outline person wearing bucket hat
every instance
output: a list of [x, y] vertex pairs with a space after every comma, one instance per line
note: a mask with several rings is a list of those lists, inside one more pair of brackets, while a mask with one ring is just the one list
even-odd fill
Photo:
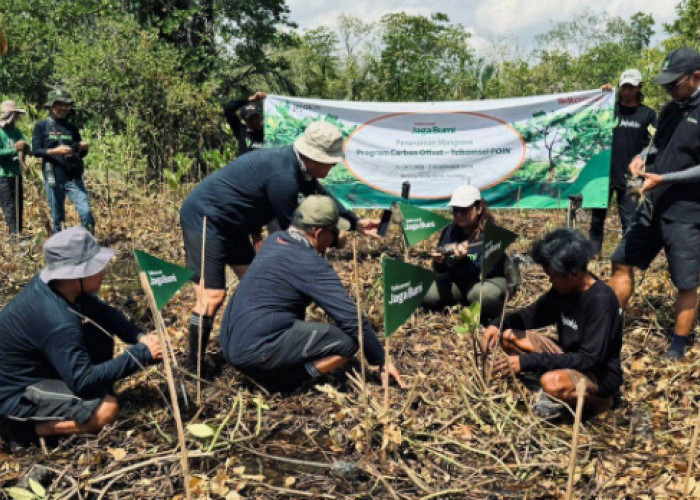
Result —
[[265, 92], [258, 91], [248, 97], [231, 101], [223, 106], [224, 115], [236, 138], [238, 147], [237, 152], [239, 156], [250, 151], [263, 148], [264, 134], [264, 129], [262, 115], [262, 103], [267, 96]]
[[7, 100], [0, 103], [0, 203], [8, 229], [10, 234], [18, 234], [22, 232], [23, 198], [23, 182], [22, 175], [25, 156], [30, 149], [25, 137], [16, 125], [17, 120], [26, 112], [13, 101]]
[[49, 118], [36, 123], [33, 131], [32, 144], [33, 154], [42, 159], [42, 170], [48, 202], [52, 213], [52, 231], [57, 234], [65, 222], [65, 200], [66, 194], [75, 206], [83, 226], [94, 231], [95, 221], [91, 209], [87, 191], [83, 182], [84, 158], [88, 154], [89, 144], [83, 140], [77, 127], [67, 119], [73, 104], [73, 97], [64, 89], [59, 88], [50, 91], [46, 103], [50, 113]]
[[[323, 257], [339, 232], [348, 228], [348, 221], [341, 218], [335, 201], [328, 196], [312, 195], [305, 198], [296, 209], [291, 226], [285, 231], [276, 232], [266, 239], [247, 273], [243, 277], [223, 316], [219, 340], [224, 357], [227, 361], [271, 391], [291, 392], [308, 381], [338, 369], [350, 360], [357, 351], [359, 330], [357, 309], [333, 268]], [[365, 356], [371, 365], [384, 366], [384, 351], [369, 320], [362, 318], [362, 331]], [[305, 311], [312, 301], [333, 318], [334, 324], [304, 321]], [[403, 382], [395, 365], [390, 365], [387, 373], [403, 387]]]
[[[157, 336], [144, 334], [143, 330], [132, 324], [120, 313], [97, 297], [104, 275], [104, 269], [114, 254], [113, 250], [101, 247], [88, 231], [80, 227], [73, 227], [51, 236], [44, 245], [45, 266], [0, 312], [0, 350], [3, 354], [3, 362], [0, 366], [0, 418], [9, 430], [11, 445], [26, 446], [38, 435], [43, 436], [79, 433], [95, 433], [117, 417], [118, 405], [113, 393], [113, 383], [163, 357]], [[113, 359], [114, 342], [113, 334], [132, 347]]]
[[[501, 313], [506, 292], [516, 276], [509, 274], [510, 280], [506, 278], [506, 267], [514, 274], [510, 260], [504, 253], [482, 282], [480, 281], [484, 230], [487, 223], [494, 220], [478, 188], [469, 184], [460, 186], [454, 191], [448, 204], [452, 210], [454, 221], [442, 230], [437, 248], [441, 250], [432, 252], [433, 267], [437, 274], [435, 280], [424, 297], [422, 305], [426, 309], [432, 311], [441, 311], [446, 307], [458, 304], [466, 305], [482, 300], [482, 323], [487, 324]], [[510, 295], [514, 293], [514, 287]]]
[[684, 357], [695, 319], [698, 301], [697, 289], [700, 284], [700, 53], [690, 47], [673, 50], [665, 59], [661, 71], [653, 82], [663, 86], [672, 99], [662, 108], [658, 122], [658, 129], [650, 145], [630, 162], [629, 169], [633, 175], [643, 178], [642, 193], [648, 193], [645, 202], [637, 211], [633, 222], [625, 233], [612, 257], [612, 275], [610, 282], [622, 306], [626, 306], [634, 290], [634, 268], [646, 269], [663, 247], [667, 259], [672, 281], [677, 290], [676, 302], [674, 311], [675, 321], [671, 335], [671, 342], [665, 357], [676, 361]]
[[[651, 139], [650, 127], [656, 127], [656, 112], [643, 104], [642, 83], [642, 75], [638, 69], [627, 69], [620, 75], [615, 111], [616, 125], [613, 131], [613, 137], [610, 166], [609, 205], [614, 194], [617, 203], [619, 219], [624, 233], [634, 217], [636, 204], [627, 187], [629, 174], [628, 165], [633, 158], [647, 147]], [[607, 207], [591, 210], [591, 223], [589, 233], [589, 237], [597, 254], [602, 252], [604, 237], [605, 220], [608, 212]], [[602, 90], [613, 90], [611, 85], [603, 85]]]
[[[242, 277], [255, 256], [251, 235], [258, 234], [264, 225], [276, 218], [282, 230], [286, 229], [300, 200], [311, 194], [328, 194], [318, 180], [326, 177], [335, 164], [344, 160], [342, 133], [330, 123], [321, 121], [311, 123], [293, 145], [253, 151], [240, 157], [207, 177], [193, 189], [184, 202], [180, 211], [180, 223], [182, 227], [187, 267], [195, 272], [194, 280], [197, 290], [197, 300], [190, 319], [189, 334], [189, 350], [185, 367], [194, 371], [198, 363], [197, 357], [200, 344], [199, 333], [201, 328], [201, 346], [207, 346], [215, 314], [224, 300], [226, 291], [225, 266], [230, 265], [238, 277]], [[359, 218], [336, 201], [341, 217], [349, 221], [351, 229], [370, 236], [376, 236], [379, 221]], [[202, 267], [203, 222], [206, 217], [206, 238], [204, 262]], [[205, 365], [205, 371], [214, 369]], [[342, 234], [338, 242], [345, 241]], [[205, 275], [200, 276], [203, 266]]]

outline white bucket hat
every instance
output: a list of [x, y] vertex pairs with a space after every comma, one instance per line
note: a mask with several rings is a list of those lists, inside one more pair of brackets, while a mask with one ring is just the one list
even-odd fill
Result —
[[296, 139], [294, 146], [299, 153], [317, 162], [327, 164], [336, 164], [344, 161], [343, 144], [343, 138], [339, 129], [330, 123], [322, 121], [318, 121], [312, 123], [307, 127], [302, 136]]
[[468, 184], [466, 185], [462, 185], [455, 189], [448, 205], [455, 207], [464, 207], [464, 208], [472, 206], [475, 202], [482, 199], [479, 189], [474, 186]]
[[112, 249], [100, 247], [95, 238], [84, 227], [71, 227], [54, 235], [45, 242], [43, 249], [46, 262], [46, 266], [40, 273], [41, 280], [46, 283], [56, 279], [79, 279], [94, 275], [104, 269], [115, 253]]

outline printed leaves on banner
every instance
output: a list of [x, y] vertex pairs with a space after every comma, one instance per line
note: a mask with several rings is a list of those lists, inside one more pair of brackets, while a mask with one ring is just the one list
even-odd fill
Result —
[[412, 246], [426, 239], [449, 224], [450, 220], [440, 215], [425, 209], [402, 203], [398, 203], [399, 208], [403, 216], [401, 224], [408, 246]]
[[146, 275], [153, 292], [157, 307], [160, 310], [185, 283], [194, 275], [193, 271], [181, 267], [162, 260], [142, 251], [134, 250], [134, 254], [139, 265]]
[[484, 246], [483, 253], [482, 276], [486, 276], [488, 273], [497, 262], [508, 246], [516, 240], [517, 234], [494, 224], [490, 222], [486, 225], [484, 233]]
[[382, 262], [384, 297], [384, 321], [385, 337], [389, 337], [393, 333], [405, 322], [419, 305], [435, 278], [434, 273], [421, 267], [405, 263], [394, 259], [384, 258]]

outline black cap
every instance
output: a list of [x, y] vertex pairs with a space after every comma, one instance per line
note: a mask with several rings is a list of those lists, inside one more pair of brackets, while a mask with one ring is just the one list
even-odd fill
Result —
[[688, 47], [683, 47], [673, 51], [667, 56], [662, 65], [662, 70], [654, 80], [654, 82], [660, 85], [665, 85], [675, 81], [682, 76], [691, 73], [696, 70], [700, 69], [700, 53], [693, 49]]
[[246, 105], [242, 110], [241, 114], [244, 120], [247, 120], [253, 116], [258, 115], [262, 116], [262, 111], [260, 108], [260, 106], [254, 103]]

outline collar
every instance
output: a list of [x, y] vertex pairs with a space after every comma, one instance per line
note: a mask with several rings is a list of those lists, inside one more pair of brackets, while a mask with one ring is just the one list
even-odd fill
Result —
[[295, 146], [293, 144], [293, 150], [297, 159], [302, 178], [305, 181], [312, 181], [314, 178], [307, 172], [306, 166]]
[[288, 235], [294, 240], [305, 245], [307, 248], [311, 248], [315, 250], [313, 246], [303, 231], [293, 226], [289, 226], [287, 230]]
[[678, 106], [681, 110], [685, 110], [689, 108], [694, 108], [700, 106], [700, 87], [698, 87], [694, 93], [687, 99], [682, 101], [675, 101]]

